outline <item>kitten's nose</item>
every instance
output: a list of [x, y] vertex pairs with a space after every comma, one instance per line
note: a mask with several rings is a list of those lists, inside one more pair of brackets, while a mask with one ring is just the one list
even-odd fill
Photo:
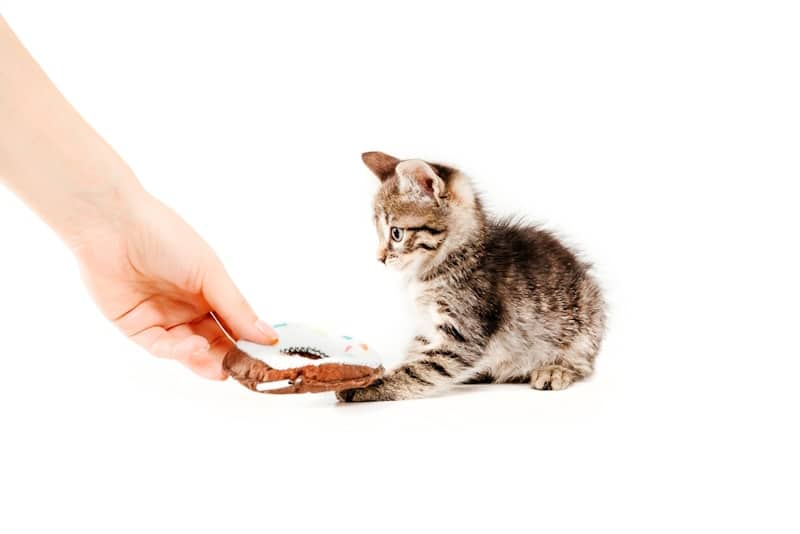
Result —
[[387, 255], [387, 251], [384, 249], [379, 249], [377, 255], [377, 257], [378, 261], [385, 264]]

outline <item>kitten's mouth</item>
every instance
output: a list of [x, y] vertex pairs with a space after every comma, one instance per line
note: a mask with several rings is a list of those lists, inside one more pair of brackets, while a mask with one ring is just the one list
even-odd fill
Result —
[[400, 258], [396, 257], [391, 257], [386, 260], [385, 265], [386, 267], [398, 270], [404, 269], [410, 262], [406, 259], [405, 261]]

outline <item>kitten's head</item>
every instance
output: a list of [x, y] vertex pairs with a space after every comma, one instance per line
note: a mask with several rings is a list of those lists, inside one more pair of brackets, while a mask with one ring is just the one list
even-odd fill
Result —
[[380, 152], [368, 152], [361, 155], [364, 163], [380, 179], [381, 185], [374, 200], [374, 219], [379, 239], [378, 260], [394, 268], [412, 273], [427, 265], [449, 247], [469, 237], [481, 224], [483, 216], [480, 204], [467, 177], [451, 167], [415, 159], [401, 160]]

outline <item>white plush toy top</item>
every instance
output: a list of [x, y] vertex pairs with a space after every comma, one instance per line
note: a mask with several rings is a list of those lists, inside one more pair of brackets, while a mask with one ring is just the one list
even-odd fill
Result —
[[[376, 368], [381, 366], [381, 362], [376, 352], [372, 350], [365, 344], [355, 340], [349, 336], [333, 336], [317, 328], [299, 323], [280, 323], [272, 325], [279, 337], [279, 342], [274, 345], [263, 345], [245, 341], [239, 341], [236, 346], [248, 355], [261, 361], [270, 367], [281, 370], [334, 363], [365, 366]], [[317, 360], [297, 355], [299, 353], [305, 353], [320, 357]]]

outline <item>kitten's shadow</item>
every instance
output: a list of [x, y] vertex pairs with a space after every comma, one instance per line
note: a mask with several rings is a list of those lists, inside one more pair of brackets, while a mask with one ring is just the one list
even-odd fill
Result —
[[[508, 383], [500, 384], [489, 383], [485, 384], [462, 384], [436, 394], [421, 398], [405, 400], [396, 402], [422, 401], [428, 399], [455, 397], [476, 394], [500, 388], [507, 389], [509, 388], [530, 387], [525, 384], [518, 384]], [[369, 406], [392, 404], [384, 402], [337, 402], [337, 407], [353, 406], [360, 405], [371, 405]]]
[[439, 393], [430, 397], [431, 398], [449, 397], [467, 395], [489, 391], [495, 391], [501, 388], [505, 390], [512, 389], [510, 388], [531, 387], [526, 383], [504, 383], [500, 384], [494, 383], [489, 383], [485, 384], [464, 384], [458, 385], [448, 390]]
[[463, 384], [461, 385], [455, 386], [447, 390], [443, 391], [431, 396], [430, 398], [436, 398], [460, 396], [473, 394], [490, 389], [490, 384]]

